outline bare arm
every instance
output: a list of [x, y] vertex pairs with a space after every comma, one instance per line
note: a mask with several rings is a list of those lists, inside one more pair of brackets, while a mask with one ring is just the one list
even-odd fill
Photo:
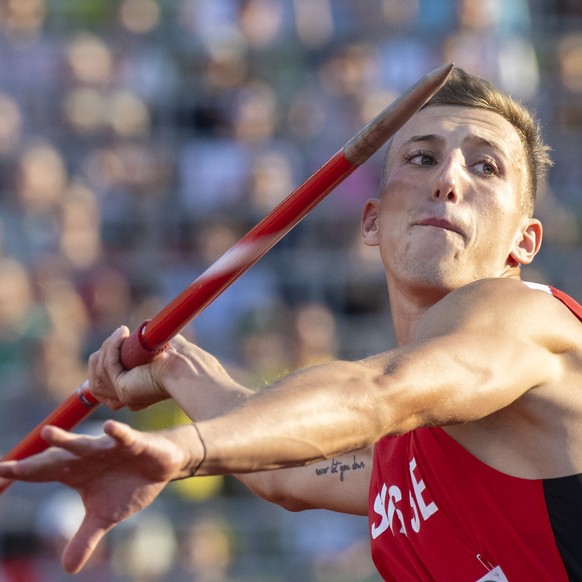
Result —
[[[81, 567], [100, 537], [116, 523], [149, 504], [169, 480], [196, 474], [222, 474], [306, 465], [315, 461], [330, 460], [371, 445], [384, 435], [406, 431], [419, 426], [465, 422], [480, 419], [513, 402], [528, 391], [561, 381], [565, 362], [577, 349], [581, 339], [579, 324], [558, 302], [544, 293], [529, 290], [517, 281], [484, 281], [450, 294], [426, 313], [417, 330], [417, 341], [410, 346], [354, 363], [342, 362], [315, 367], [292, 375], [273, 388], [249, 397], [224, 415], [158, 433], [138, 432], [118, 423], [106, 423], [106, 435], [97, 439], [48, 428], [43, 434], [54, 447], [24, 461], [0, 463], [0, 477], [33, 481], [59, 480], [77, 489], [83, 497], [87, 513], [83, 526], [71, 542], [63, 560], [71, 572]], [[177, 373], [180, 366], [166, 368], [166, 383], [188, 381]]]
[[[180, 336], [174, 339], [168, 351], [152, 365], [125, 371], [119, 362], [121, 345], [130, 332], [126, 327], [121, 327], [105, 341], [102, 349], [89, 358], [89, 376], [93, 392], [112, 408], [123, 406], [139, 409], [166, 398], [172, 397], [194, 422], [213, 418], [241, 404], [255, 393], [233, 380], [216, 358]], [[258, 496], [292, 511], [311, 509], [327, 509], [340, 512], [365, 515], [367, 511], [367, 495], [372, 464], [372, 448], [333, 458], [312, 466], [261, 472], [236, 474], [237, 478]]]
[[[213, 369], [215, 360], [192, 350], [186, 358], [163, 356], [156, 365], [165, 387], [194, 418], [205, 418], [196, 425], [206, 446], [206, 458], [198, 474], [221, 474], [244, 473], [305, 465], [371, 447], [383, 435], [402, 433], [420, 426], [454, 424], [477, 420], [507, 406], [532, 388], [555, 381], [561, 372], [562, 355], [574, 346], [565, 330], [563, 308], [556, 300], [541, 292], [531, 290], [517, 280], [499, 279], [479, 282], [453, 292], [426, 312], [418, 325], [415, 340], [411, 345], [356, 362], [333, 362], [294, 373], [260, 394], [249, 395], [218, 369]], [[232, 393], [239, 404], [218, 417], [202, 414], [187, 400], [194, 384], [203, 396], [197, 402], [210, 402], [208, 394], [217, 387], [222, 394]]]
[[420, 426], [454, 424], [477, 420], [509, 405], [529, 390], [559, 380], [564, 354], [574, 348], [574, 340], [569, 340], [564, 323], [565, 310], [557, 301], [544, 293], [530, 290], [516, 280], [481, 281], [452, 293], [428, 311], [419, 324], [416, 341], [409, 346], [356, 362], [337, 362], [308, 369], [289, 376], [272, 388], [249, 398], [240, 406], [221, 417], [197, 423], [206, 447], [206, 458], [200, 471], [204, 474], [252, 471], [305, 464], [371, 446], [384, 435], [405, 432]]

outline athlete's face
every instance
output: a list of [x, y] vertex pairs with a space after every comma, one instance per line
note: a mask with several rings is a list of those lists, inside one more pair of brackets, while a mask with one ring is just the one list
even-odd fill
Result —
[[539, 248], [541, 233], [539, 222], [524, 215], [522, 200], [526, 178], [524, 147], [516, 130], [509, 122], [497, 114], [486, 110], [456, 106], [431, 106], [417, 113], [396, 135], [389, 152], [385, 184], [380, 199], [368, 201], [364, 210], [363, 223], [364, 241], [370, 245], [379, 245], [388, 279], [408, 284], [453, 289], [477, 279], [503, 276], [518, 264], [529, 263]]

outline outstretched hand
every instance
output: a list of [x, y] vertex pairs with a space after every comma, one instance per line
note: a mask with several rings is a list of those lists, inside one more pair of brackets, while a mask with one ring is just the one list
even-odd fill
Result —
[[43, 429], [42, 436], [52, 447], [43, 452], [23, 460], [0, 462], [0, 478], [35, 482], [58, 481], [78, 491], [85, 507], [85, 516], [79, 529], [65, 548], [62, 558], [63, 568], [70, 573], [78, 572], [90, 557], [102, 537], [117, 524], [150, 505], [170, 480], [185, 476], [185, 470], [191, 458], [175, 439], [176, 429], [158, 432], [141, 432], [115, 421], [107, 421], [104, 425], [104, 435], [97, 437], [73, 434], [58, 428], [50, 426]]

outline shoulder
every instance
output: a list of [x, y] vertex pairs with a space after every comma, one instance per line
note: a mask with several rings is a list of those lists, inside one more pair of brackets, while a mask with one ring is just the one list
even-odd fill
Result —
[[548, 309], [561, 305], [551, 294], [542, 289], [543, 286], [531, 287], [521, 280], [510, 278], [491, 278], [476, 281], [452, 291], [439, 302], [442, 306], [451, 305], [470, 311], [487, 306], [499, 312], [506, 312], [508, 315], [515, 311], [519, 312], [537, 307]]
[[525, 334], [533, 339], [543, 338], [544, 342], [559, 343], [579, 341], [582, 336], [582, 326], [575, 315], [558, 299], [544, 290], [530, 287], [519, 279], [498, 278], [480, 280], [452, 291], [427, 311], [420, 320], [417, 330], [417, 338], [421, 339], [467, 329], [491, 330], [498, 334], [505, 333], [510, 335]]

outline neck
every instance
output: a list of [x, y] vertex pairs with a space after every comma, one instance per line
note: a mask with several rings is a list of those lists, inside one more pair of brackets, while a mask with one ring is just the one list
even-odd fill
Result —
[[419, 320], [429, 308], [445, 296], [451, 290], [436, 290], [412, 288], [412, 289], [405, 285], [401, 285], [388, 281], [388, 288], [392, 318], [397, 345], [402, 346], [408, 344], [413, 340], [416, 327]]
[[[462, 285], [458, 285], [450, 287], [442, 286], [422, 286], [395, 281], [388, 278], [387, 282], [392, 320], [397, 344], [401, 346], [411, 343], [414, 339], [417, 324], [424, 313], [449, 293]], [[520, 268], [505, 268], [502, 273], [497, 276], [500, 278], [511, 278], [520, 279]], [[465, 284], [472, 282], [468, 280]]]

